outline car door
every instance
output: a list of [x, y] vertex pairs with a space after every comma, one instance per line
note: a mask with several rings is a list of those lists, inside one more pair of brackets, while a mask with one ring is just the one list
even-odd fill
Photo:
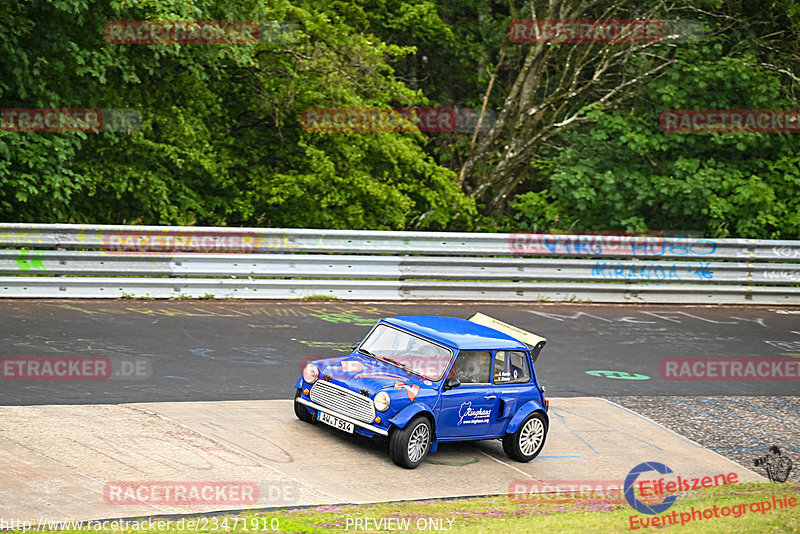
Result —
[[465, 439], [486, 436], [498, 416], [498, 399], [491, 382], [491, 351], [462, 351], [457, 356], [448, 374], [448, 378], [454, 377], [462, 381], [460, 386], [442, 392], [437, 429], [438, 439]]
[[538, 397], [538, 391], [535, 383], [532, 378], [530, 358], [526, 351], [496, 351], [493, 360], [493, 387], [498, 399], [498, 405], [499, 415], [489, 430], [493, 435], [500, 435], [504, 433], [506, 425], [516, 412], [518, 407], [529, 401]]

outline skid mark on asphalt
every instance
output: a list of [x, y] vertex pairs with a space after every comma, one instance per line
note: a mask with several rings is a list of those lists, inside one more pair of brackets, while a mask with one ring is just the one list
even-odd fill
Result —
[[[72, 514], [81, 514], [81, 508], [91, 509], [95, 514], [103, 514], [107, 517], [115, 516], [118, 511], [115, 507], [102, 502], [104, 482], [88, 474], [73, 468], [56, 459], [6, 437], [0, 437], [0, 471], [4, 476], [0, 489], [0, 517], [28, 519], [17, 505], [21, 500], [30, 512], [30, 517], [64, 520], [86, 516]], [[156, 505], [138, 502], [135, 507], [128, 507], [128, 513], [132, 515], [142, 515], [169, 511]]]
[[[277, 449], [280, 453], [284, 455], [285, 459], [279, 459], [267, 457], [263, 455], [249, 450], [239, 445], [239, 449], [246, 451], [262, 460], [269, 462], [270, 461], [278, 463], [290, 463], [294, 462], [293, 456], [285, 449], [276, 443], [252, 432], [246, 429], [240, 429], [236, 429], [236, 431], [253, 437], [264, 442], [268, 443], [270, 447]], [[220, 433], [224, 433], [227, 429], [221, 425], [209, 422], [202, 425], [213, 430], [220, 441], [227, 441], [218, 437]], [[226, 443], [231, 447], [232, 443]]]
[[[278, 469], [260, 460], [242, 452], [241, 448], [233, 446], [207, 434], [201, 432], [196, 429], [157, 413], [138, 407], [131, 408], [150, 415], [154, 415], [171, 423], [182, 427], [194, 433], [198, 434], [206, 439], [219, 445], [221, 450], [228, 449], [235, 452], [256, 462], [258, 466], [262, 466], [271, 470], [278, 474], [325, 496], [332, 499], [334, 497], [325, 492], [320, 490], [305, 482], [289, 475]], [[285, 505], [295, 503], [280, 503]]]
[[480, 453], [500, 464], [521, 474], [526, 477], [530, 478], [534, 478], [533, 476], [520, 469], [505, 462], [489, 454], [484, 451], [479, 449], [476, 446], [476, 450]]
[[[207, 484], [232, 483], [250, 484], [259, 487], [258, 499], [247, 507], [289, 506], [301, 503], [331, 503], [334, 497], [233, 446], [181, 423], [148, 410], [133, 406], [88, 405], [84, 406], [52, 406], [0, 407], [0, 426], [6, 441], [40, 457], [63, 468], [57, 476], [46, 482], [33, 478], [14, 488], [17, 495], [25, 495], [21, 509], [2, 510], [4, 516], [39, 518], [42, 508], [52, 509], [43, 495], [58, 484], [87, 485], [73, 479], [92, 480], [95, 491], [73, 504], [71, 510], [55, 517], [60, 520], [80, 512], [83, 518], [133, 516], [159, 511], [166, 513], [199, 513], [220, 509], [220, 503], [188, 504], [177, 497], [153, 507], [109, 501], [103, 486], [112, 483], [134, 486], [139, 483], [196, 482]], [[9, 489], [6, 482], [0, 481], [0, 496]], [[222, 507], [237, 508], [236, 504], [226, 503]]]

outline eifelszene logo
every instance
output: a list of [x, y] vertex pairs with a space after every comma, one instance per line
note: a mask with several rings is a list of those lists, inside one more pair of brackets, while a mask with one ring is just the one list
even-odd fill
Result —
[[[673, 474], [672, 470], [664, 464], [650, 461], [642, 463], [634, 467], [625, 478], [623, 489], [624, 495], [629, 505], [638, 512], [650, 515], [658, 515], [669, 509], [677, 500], [677, 495], [670, 495], [678, 492], [734, 484], [738, 483], [738, 475], [734, 472], [694, 478], [685, 478], [679, 475], [676, 479], [665, 481], [664, 476], [656, 480], [637, 480], [642, 473], [654, 471], [662, 475]], [[636, 498], [634, 491], [635, 484], [639, 486], [639, 497], [656, 497], [660, 495], [666, 495], [660, 503], [648, 504]], [[675, 520], [676, 513], [672, 512], [672, 520]]]
[[664, 464], [656, 462], [644, 462], [634, 467], [629, 473], [625, 479], [623, 489], [625, 497], [630, 506], [639, 512], [651, 515], [657, 515], [669, 509], [677, 500], [677, 496], [673, 495], [666, 496], [661, 503], [653, 505], [648, 505], [637, 499], [634, 493], [634, 485], [640, 474], [651, 471], [656, 471], [661, 474], [667, 474], [672, 473], [672, 470]]

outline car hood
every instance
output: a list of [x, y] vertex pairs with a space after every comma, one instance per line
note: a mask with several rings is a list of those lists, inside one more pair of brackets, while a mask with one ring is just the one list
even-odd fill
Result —
[[404, 390], [408, 392], [408, 397], [412, 400], [421, 389], [429, 389], [434, 388], [436, 383], [401, 368], [380, 360], [360, 354], [355, 353], [341, 358], [327, 358], [316, 362], [320, 370], [320, 379], [328, 379], [332, 382], [345, 387], [354, 391], [366, 390], [370, 396], [383, 389]]

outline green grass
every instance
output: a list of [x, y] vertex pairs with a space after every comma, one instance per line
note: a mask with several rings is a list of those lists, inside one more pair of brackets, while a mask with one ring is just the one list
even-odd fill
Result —
[[[800, 483], [775, 484], [750, 483], [678, 493], [678, 500], [663, 516], [677, 512], [678, 524], [672, 526], [643, 528], [631, 530], [628, 518], [633, 515], [652, 518], [635, 512], [624, 500], [619, 492], [596, 493], [577, 498], [564, 494], [525, 495], [523, 500], [512, 499], [505, 495], [477, 498], [379, 503], [364, 505], [330, 505], [266, 512], [206, 516], [184, 519], [196, 521], [194, 528], [173, 522], [164, 530], [152, 531], [129, 528], [126, 533], [163, 532], [172, 533], [223, 532], [248, 533], [252, 532], [315, 533], [376, 532], [372, 522], [392, 518], [409, 521], [409, 529], [394, 532], [435, 532], [425, 521], [439, 521], [444, 531], [464, 533], [506, 533], [597, 532], [601, 533], [662, 532], [720, 533], [743, 532], [778, 534], [798, 532], [800, 513]], [[748, 511], [740, 517], [705, 519], [680, 525], [680, 513], [698, 509], [732, 507], [747, 504]], [[773, 494], [777, 497], [795, 497], [798, 501], [793, 508], [755, 512], [749, 510], [750, 503], [772, 500]], [[370, 518], [370, 530], [356, 529], [355, 520]], [[88, 530], [41, 530], [36, 532], [101, 532]]]

